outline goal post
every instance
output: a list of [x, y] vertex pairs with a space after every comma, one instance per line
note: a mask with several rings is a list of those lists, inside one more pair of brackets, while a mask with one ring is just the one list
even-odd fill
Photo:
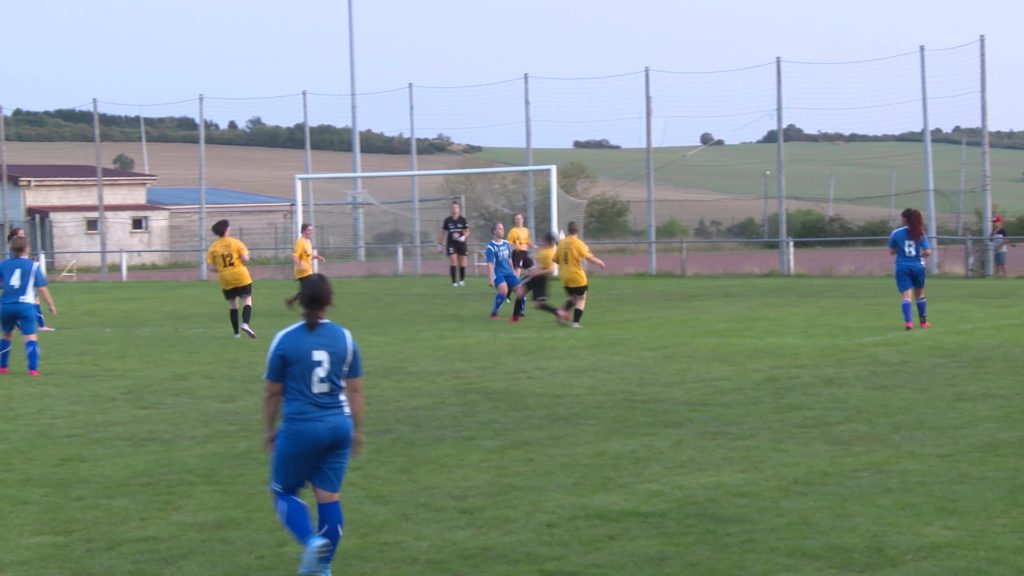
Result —
[[[349, 181], [358, 187], [346, 202], [334, 201], [334, 205], [368, 206], [397, 213], [398, 209], [387, 207], [396, 201], [396, 193], [401, 194], [392, 181], [378, 184], [388, 190], [389, 200], [379, 201], [369, 191], [368, 181], [392, 178], [411, 178], [411, 201], [409, 193], [403, 194], [405, 204], [412, 206], [411, 214], [406, 214], [406, 223], [411, 224], [412, 232], [403, 242], [407, 244], [410, 236], [416, 251], [416, 270], [419, 274], [419, 255], [426, 238], [432, 237], [435, 232], [431, 229], [426, 237], [422, 231], [420, 210], [422, 203], [437, 200], [439, 190], [451, 198], [462, 198], [463, 210], [479, 201], [487, 202], [484, 195], [477, 198], [478, 187], [474, 185], [474, 179], [484, 178], [488, 175], [499, 175], [492, 178], [513, 179], [502, 183], [520, 182], [513, 174], [547, 173], [548, 179], [545, 187], [548, 192], [548, 218], [537, 218], [537, 222], [527, 222], [528, 226], [536, 230], [547, 229], [557, 237], [565, 218], [560, 218], [559, 196], [565, 194], [558, 189], [558, 173], [556, 165], [533, 165], [452, 169], [298, 174], [294, 178], [294, 230], [297, 235], [305, 213], [315, 217], [323, 207], [323, 186], [331, 186], [338, 193], [342, 184]], [[365, 260], [365, 247], [368, 243], [352, 209], [351, 245], [357, 261]], [[420, 195], [417, 182], [425, 181], [438, 182], [427, 177], [444, 177], [445, 183], [454, 177], [458, 185], [435, 187], [434, 195]], [[576, 220], [582, 216], [582, 209], [575, 204], [585, 205], [584, 201], [562, 196]], [[317, 182], [317, 202], [313, 202], [311, 197], [304, 197], [306, 188], [311, 189], [313, 182]], [[543, 214], [544, 198], [534, 199]], [[519, 208], [524, 214], [530, 211]], [[483, 189], [479, 194], [487, 194]], [[336, 184], [325, 184], [332, 181]]]

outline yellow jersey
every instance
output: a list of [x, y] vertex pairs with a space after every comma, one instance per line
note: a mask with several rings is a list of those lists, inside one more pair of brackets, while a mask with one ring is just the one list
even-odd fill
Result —
[[295, 279], [300, 279], [313, 273], [312, 261], [313, 257], [313, 251], [311, 241], [305, 237], [301, 237], [296, 240], [293, 251], [293, 257], [298, 259], [299, 265], [293, 267]]
[[582, 265], [583, 260], [592, 256], [588, 246], [575, 235], [569, 235], [559, 242], [555, 255], [555, 260], [560, 267], [560, 274], [563, 286], [568, 287], [581, 287], [587, 285], [587, 277]]
[[537, 250], [536, 257], [536, 265], [543, 270], [551, 270], [554, 266], [554, 258], [556, 250], [555, 245], [550, 247], [544, 247]]
[[508, 233], [507, 240], [513, 249], [524, 251], [529, 249], [530, 243], [530, 238], [529, 229], [526, 227], [512, 227]]
[[214, 242], [209, 248], [207, 258], [208, 263], [215, 265], [218, 272], [221, 286], [223, 290], [241, 287], [252, 283], [252, 278], [242, 258], [248, 256], [248, 251], [244, 243], [232, 237], [223, 237]]

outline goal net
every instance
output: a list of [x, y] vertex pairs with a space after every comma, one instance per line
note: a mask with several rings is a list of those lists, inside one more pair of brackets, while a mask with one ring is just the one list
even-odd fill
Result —
[[516, 213], [522, 213], [535, 243], [549, 231], [558, 236], [572, 219], [583, 224], [586, 202], [567, 195], [557, 188], [557, 166], [504, 167], [384, 172], [301, 174], [295, 176], [295, 203], [302, 208], [295, 214], [295, 230], [303, 221], [314, 224], [314, 247], [328, 259], [326, 272], [333, 276], [446, 273], [448, 258], [437, 250], [443, 220], [450, 215], [453, 202], [457, 202], [470, 227], [468, 266], [473, 267], [474, 257], [490, 241], [492, 225], [501, 221], [509, 231]]

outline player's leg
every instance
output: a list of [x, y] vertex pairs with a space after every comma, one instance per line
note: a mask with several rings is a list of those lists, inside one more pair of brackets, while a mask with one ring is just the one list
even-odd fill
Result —
[[577, 288], [577, 295], [574, 306], [573, 315], [573, 327], [580, 327], [580, 323], [585, 309], [587, 296], [587, 286]]
[[506, 301], [508, 294], [508, 287], [504, 276], [495, 276], [495, 286], [496, 292], [494, 299], [490, 316], [493, 319], [499, 319], [498, 311], [503, 303]]
[[41, 304], [38, 297], [34, 305], [34, 310], [37, 327], [39, 331], [53, 331], [54, 329], [46, 325], [45, 319], [42, 311]]
[[317, 568], [321, 556], [325, 553], [330, 544], [326, 539], [317, 535], [314, 529], [308, 507], [305, 502], [298, 494], [303, 485], [310, 479], [318, 464], [318, 455], [319, 447], [316, 442], [317, 433], [314, 427], [298, 427], [289, 425], [280, 427], [275, 442], [271, 465], [271, 489], [276, 514], [283, 527], [288, 531], [303, 548], [302, 569], [299, 574], [316, 574], [310, 567]]
[[459, 285], [464, 287], [466, 269], [467, 255], [467, 246], [464, 241], [460, 246], [458, 251], [459, 273]]
[[525, 306], [525, 299], [519, 295], [519, 289], [522, 284], [518, 277], [519, 276], [512, 275], [506, 277], [506, 283], [509, 287], [509, 293], [512, 298], [514, 298], [513, 315], [510, 321], [514, 322], [518, 322], [523, 313]]
[[0, 339], [0, 374], [7, 374], [13, 334], [14, 322], [8, 320], [7, 315], [0, 311], [0, 313], [3, 335]]
[[458, 285], [458, 275], [457, 277], [458, 270], [459, 258], [455, 248], [450, 242], [447, 246], [447, 251], [449, 259], [449, 272], [453, 288]]
[[235, 291], [235, 289], [228, 289], [222, 291], [229, 307], [229, 317], [234, 337], [236, 338], [240, 337], [239, 330], [239, 313]]
[[913, 275], [913, 291], [919, 319], [919, 323], [922, 328], [926, 328], [930, 326], [927, 317], [927, 300], [924, 289], [925, 285], [926, 273], [923, 267]]
[[252, 338], [256, 338], [256, 334], [250, 326], [250, 324], [252, 313], [252, 286], [251, 284], [241, 289], [243, 305], [242, 312], [242, 321], [240, 329]]
[[912, 296], [913, 282], [911, 278], [910, 268], [903, 266], [897, 266], [895, 276], [898, 291], [901, 293], [901, 310], [905, 327], [908, 331], [913, 328], [912, 319]]
[[318, 509], [317, 533], [331, 543], [323, 559], [324, 567], [328, 567], [333, 559], [343, 533], [344, 522], [343, 511], [338, 497], [343, 483], [352, 444], [353, 431], [351, 419], [346, 418], [339, 420], [334, 420], [323, 425], [332, 448], [324, 457], [318, 470], [314, 473], [311, 481], [313, 485]]

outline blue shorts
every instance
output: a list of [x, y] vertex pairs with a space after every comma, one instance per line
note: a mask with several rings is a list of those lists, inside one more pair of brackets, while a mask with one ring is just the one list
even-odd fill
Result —
[[901, 293], [911, 289], [923, 289], [925, 286], [926, 270], [923, 265], [907, 264], [897, 264], [895, 271], [895, 276], [897, 287]]
[[277, 434], [271, 465], [271, 485], [273, 489], [288, 494], [295, 494], [308, 482], [318, 489], [334, 493], [340, 492], [353, 442], [353, 422], [350, 416], [335, 416], [327, 420], [283, 424]]
[[1005, 266], [1006, 262], [1006, 252], [995, 252], [994, 257], [994, 265]]
[[36, 314], [35, 305], [26, 303], [7, 303], [0, 306], [0, 328], [5, 334], [11, 332], [17, 326], [23, 335], [32, 335], [36, 333], [37, 329]]
[[511, 290], [517, 287], [521, 283], [519, 278], [513, 274], [511, 275], [496, 275], [494, 281], [496, 287], [502, 284], [508, 284], [508, 289]]

